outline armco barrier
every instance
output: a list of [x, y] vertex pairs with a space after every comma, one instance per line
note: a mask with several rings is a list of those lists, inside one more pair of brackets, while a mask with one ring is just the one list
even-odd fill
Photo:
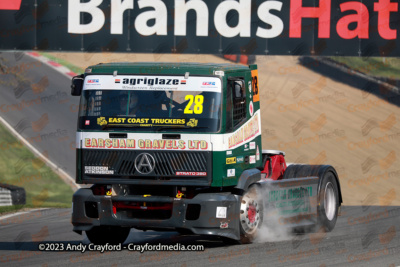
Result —
[[0, 188], [0, 206], [11, 206], [12, 204], [11, 191], [5, 188]]
[[0, 206], [22, 205], [26, 205], [26, 193], [24, 188], [16, 186], [5, 184], [0, 183]]

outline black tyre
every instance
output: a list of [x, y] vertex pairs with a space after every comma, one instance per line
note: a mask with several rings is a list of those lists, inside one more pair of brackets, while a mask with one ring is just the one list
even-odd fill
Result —
[[103, 245], [107, 243], [112, 244], [117, 244], [121, 243], [122, 244], [127, 238], [130, 232], [130, 228], [117, 227], [107, 226], [97, 226], [99, 227], [94, 227], [90, 230], [85, 232], [90, 242], [96, 244]]
[[296, 164], [290, 164], [285, 171], [282, 179], [289, 179], [294, 178], [307, 177], [313, 174], [315, 169], [316, 171], [318, 167], [319, 166], [312, 165], [302, 164], [304, 165]]
[[259, 190], [256, 186], [252, 186], [243, 196], [241, 201], [239, 222], [240, 228], [240, 241], [244, 244], [253, 242], [257, 235], [262, 224], [263, 218], [263, 206], [262, 199], [260, 196]]
[[337, 220], [339, 204], [339, 198], [338, 187], [335, 176], [332, 172], [329, 171], [324, 174], [320, 189], [318, 196], [318, 222], [319, 226], [324, 228], [324, 230], [328, 232], [332, 230], [335, 226]]

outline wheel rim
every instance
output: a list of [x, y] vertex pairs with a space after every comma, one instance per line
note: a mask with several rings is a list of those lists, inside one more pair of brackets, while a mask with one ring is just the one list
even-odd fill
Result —
[[260, 206], [256, 198], [256, 194], [253, 194], [247, 193], [242, 197], [240, 216], [240, 222], [243, 229], [247, 234], [253, 234], [257, 229], [259, 225], [261, 219], [260, 216]]
[[334, 218], [336, 210], [336, 202], [333, 185], [330, 181], [326, 184], [325, 191], [325, 203], [324, 201], [325, 208], [325, 212], [327, 219], [331, 221]]

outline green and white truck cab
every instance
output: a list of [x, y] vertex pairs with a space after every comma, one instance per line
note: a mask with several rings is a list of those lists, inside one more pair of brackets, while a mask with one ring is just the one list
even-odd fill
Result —
[[[278, 209], [282, 215], [281, 221], [291, 227], [303, 227], [322, 223], [328, 231], [333, 229], [341, 202], [340, 184], [336, 173], [332, 166], [286, 165], [283, 151], [261, 150], [261, 120], [257, 65], [177, 63], [110, 63], [91, 66], [81, 75], [72, 79], [72, 95], [81, 96], [76, 143], [76, 160], [77, 164], [76, 183], [81, 184], [92, 184], [91, 188], [81, 188], [73, 195], [73, 207], [72, 222], [75, 232], [85, 232], [92, 243], [122, 243], [127, 237], [131, 228], [146, 230], [170, 230], [201, 235], [216, 235], [228, 239], [250, 242], [256, 237], [262, 223], [268, 221], [266, 210], [270, 208]], [[298, 216], [305, 219], [292, 220]]]

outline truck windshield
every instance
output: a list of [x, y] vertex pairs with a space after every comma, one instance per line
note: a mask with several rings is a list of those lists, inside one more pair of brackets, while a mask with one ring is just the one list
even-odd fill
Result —
[[84, 130], [123, 131], [129, 131], [135, 128], [135, 131], [161, 131], [188, 132], [192, 131], [201, 132], [219, 132], [221, 112], [220, 108], [221, 102], [220, 93], [216, 92], [202, 91], [133, 90], [117, 90], [83, 90], [81, 100], [79, 113], [78, 128]]

